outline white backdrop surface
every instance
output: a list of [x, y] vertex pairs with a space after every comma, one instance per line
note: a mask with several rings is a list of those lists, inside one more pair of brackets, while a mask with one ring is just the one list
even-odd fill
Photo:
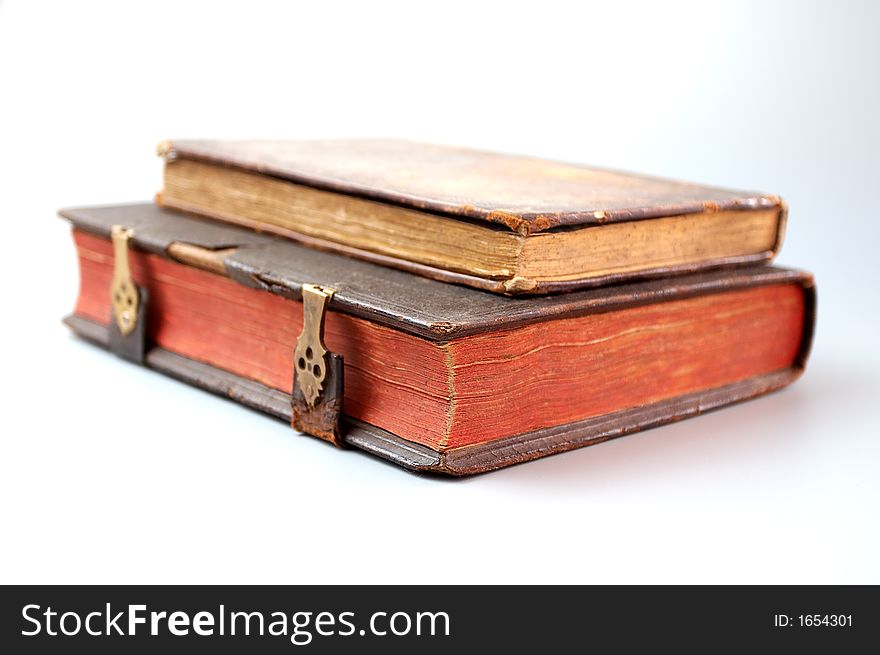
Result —
[[[880, 360], [877, 279], [880, 83], [879, 4], [868, 2], [715, 2], [515, 3], [61, 2], [0, 0], [0, 179], [2, 332], [0, 474], [0, 582], [768, 582], [880, 582], [880, 427]], [[78, 285], [69, 229], [53, 215], [58, 207], [149, 199], [159, 187], [161, 163], [153, 154], [156, 142], [169, 137], [312, 138], [392, 136], [518, 152], [782, 194], [791, 206], [788, 235], [779, 263], [813, 270], [819, 285], [819, 320], [812, 360], [805, 376], [791, 388], [760, 400], [598, 446], [458, 482], [415, 476], [354, 451], [342, 452], [294, 434], [282, 424], [149, 371], [130, 366], [71, 337], [59, 321], [71, 309]]]

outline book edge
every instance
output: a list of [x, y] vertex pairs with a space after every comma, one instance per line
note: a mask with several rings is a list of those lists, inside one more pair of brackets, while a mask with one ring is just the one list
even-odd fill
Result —
[[334, 241], [311, 236], [271, 224], [209, 211], [176, 198], [165, 197], [161, 192], [156, 194], [156, 202], [162, 208], [220, 222], [266, 234], [282, 237], [311, 248], [347, 256], [443, 282], [463, 285], [484, 291], [511, 296], [538, 296], [600, 287], [621, 282], [636, 282], [677, 275], [712, 271], [773, 261], [779, 250], [784, 232], [784, 220], [781, 215], [777, 220], [776, 239], [769, 251], [715, 258], [704, 261], [662, 266], [597, 276], [564, 280], [547, 280], [514, 273], [508, 277], [491, 278], [443, 268], [395, 256], [382, 254]]
[[[456, 477], [477, 474], [590, 445], [691, 417], [777, 390], [795, 381], [803, 372], [812, 344], [816, 308], [815, 287], [811, 275], [801, 275], [806, 300], [801, 347], [792, 367], [719, 387], [684, 395], [639, 407], [487, 442], [439, 452], [425, 446], [408, 441], [370, 424], [347, 418], [343, 439], [346, 443], [411, 471], [448, 474]], [[290, 395], [201, 362], [197, 362], [160, 348], [153, 348], [146, 354], [145, 365], [167, 375], [289, 422], [291, 413]], [[64, 323], [81, 338], [107, 348], [110, 333], [106, 327], [86, 318], [72, 314], [64, 319]]]
[[[784, 202], [778, 195], [747, 191], [741, 191], [692, 183], [687, 183], [711, 191], [731, 192], [743, 195], [727, 199], [607, 210], [600, 207], [569, 212], [514, 212], [451, 202], [404, 193], [310, 173], [300, 172], [227, 154], [217, 154], [201, 147], [202, 142], [193, 140], [168, 140], [160, 143], [156, 150], [163, 159], [185, 158], [253, 172], [316, 188], [439, 214], [455, 219], [472, 219], [507, 228], [523, 235], [556, 229], [619, 222], [642, 220], [671, 216], [725, 210], [738, 210], [745, 211], [783, 206]], [[620, 171], [614, 171], [634, 178], [658, 180], [675, 184], [676, 180]], [[579, 168], [606, 170], [574, 164], [568, 164]]]

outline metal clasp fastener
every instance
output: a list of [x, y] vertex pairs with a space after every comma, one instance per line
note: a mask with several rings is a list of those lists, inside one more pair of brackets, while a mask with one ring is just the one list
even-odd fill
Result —
[[328, 352], [323, 340], [323, 336], [326, 307], [335, 290], [311, 284], [302, 284], [302, 291], [304, 314], [303, 328], [296, 345], [294, 355], [298, 385], [309, 407], [314, 407], [323, 390], [323, 383], [327, 375], [327, 365], [326, 356]]
[[341, 354], [328, 351], [324, 341], [324, 327], [327, 305], [335, 293], [334, 289], [311, 284], [302, 284], [303, 312], [303, 327], [295, 347], [293, 367], [294, 375], [291, 403], [291, 424], [296, 430], [325, 440], [339, 447], [343, 446], [342, 417], [344, 390], [344, 362]]
[[139, 291], [131, 275], [129, 259], [129, 244], [134, 234], [133, 230], [118, 225], [114, 225], [111, 230], [111, 236], [114, 253], [114, 270], [110, 290], [114, 319], [121, 335], [127, 336], [134, 330], [137, 324], [140, 301]]

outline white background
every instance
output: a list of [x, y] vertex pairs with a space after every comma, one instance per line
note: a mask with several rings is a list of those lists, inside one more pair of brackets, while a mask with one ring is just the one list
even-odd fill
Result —
[[[0, 303], [2, 314], [0, 497], [0, 582], [768, 582], [880, 582], [880, 485], [878, 305], [880, 146], [880, 4], [867, 2], [700, 2], [514, 3], [76, 2], [0, 1]], [[820, 321], [807, 375], [782, 393], [682, 423], [460, 482], [416, 476], [354, 451], [341, 452], [293, 433], [285, 425], [115, 358], [72, 338], [60, 323], [75, 299], [78, 273], [67, 226], [54, 216], [57, 207], [149, 199], [161, 183], [155, 143], [173, 137], [349, 137], [394, 136], [525, 153], [782, 194], [791, 205], [788, 237], [779, 262], [812, 270], [818, 280]]]

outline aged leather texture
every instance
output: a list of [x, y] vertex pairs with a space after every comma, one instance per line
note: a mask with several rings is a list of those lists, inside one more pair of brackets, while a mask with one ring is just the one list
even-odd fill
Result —
[[719, 210], [784, 207], [779, 196], [747, 191], [738, 191], [535, 158], [438, 145], [389, 140], [278, 141], [176, 140], [160, 144], [160, 153], [169, 158], [181, 157], [231, 166], [319, 188], [469, 220], [485, 222], [525, 234], [569, 226], [581, 226]]
[[132, 247], [169, 257], [168, 248], [173, 243], [185, 243], [218, 250], [233, 249], [222, 259], [228, 276], [242, 284], [300, 300], [302, 284], [311, 283], [335, 289], [331, 310], [349, 314], [434, 341], [442, 341], [483, 332], [506, 329], [556, 318], [576, 316], [671, 299], [767, 284], [797, 282], [812, 287], [812, 278], [808, 273], [769, 266], [753, 266], [683, 275], [665, 279], [638, 282], [537, 297], [510, 297], [445, 283], [352, 258], [305, 247], [285, 239], [257, 234], [248, 230], [179, 214], [148, 203], [115, 207], [66, 209], [59, 212], [77, 228], [109, 238], [111, 225], [120, 224], [134, 229]]
[[294, 367], [291, 426], [296, 430], [322, 439], [336, 446], [343, 445], [341, 422], [343, 408], [344, 382], [344, 364], [343, 357], [336, 353], [328, 352], [326, 356], [326, 376], [323, 382], [324, 389], [313, 407], [309, 405], [298, 383], [298, 370]]
[[147, 336], [147, 326], [149, 307], [149, 294], [147, 290], [138, 286], [139, 304], [138, 319], [132, 331], [128, 335], [123, 335], [119, 328], [116, 320], [115, 311], [111, 310], [108, 332], [108, 348], [115, 354], [134, 363], [142, 364], [146, 353], [149, 347]]
[[220, 250], [265, 242], [265, 237], [247, 230], [240, 229], [192, 216], [182, 217], [178, 214], [160, 209], [155, 204], [141, 202], [131, 204], [62, 209], [59, 214], [81, 229], [109, 239], [112, 225], [120, 225], [133, 229], [134, 233], [132, 245], [140, 250], [166, 256], [170, 243], [181, 242], [212, 250]]
[[[347, 418], [343, 424], [342, 442], [413, 471], [463, 476], [484, 472], [593, 444], [690, 417], [778, 389], [794, 381], [802, 372], [800, 366], [710, 390], [681, 396], [665, 401], [560, 426], [530, 432], [487, 443], [454, 449], [439, 453], [425, 446], [407, 441], [377, 427]], [[173, 377], [289, 422], [291, 418], [291, 396], [285, 393], [205, 364], [185, 358], [160, 348], [152, 348], [145, 357], [145, 365]], [[65, 323], [80, 337], [107, 348], [108, 328], [76, 315], [65, 318]], [[808, 337], [800, 361], [802, 365], [810, 346]]]
[[[132, 247], [171, 257], [167, 250], [174, 242], [221, 250], [234, 249], [224, 260], [227, 273], [238, 283], [299, 299], [303, 282], [336, 288], [330, 310], [353, 314], [386, 326], [437, 341], [575, 315], [603, 312], [636, 305], [775, 283], [798, 283], [805, 289], [806, 312], [801, 350], [792, 368], [718, 388], [586, 420], [438, 453], [371, 425], [342, 417], [341, 441], [411, 470], [466, 476], [595, 443], [687, 417], [780, 388], [799, 377], [811, 348], [815, 313], [815, 292], [810, 274], [763, 265], [537, 298], [512, 298], [446, 284], [338, 255], [312, 250], [281, 239], [253, 234], [245, 230], [171, 214], [150, 204], [146, 205], [69, 210], [61, 212], [77, 227], [109, 238], [111, 225], [120, 224], [134, 228]], [[146, 366], [289, 422], [293, 421], [291, 395], [153, 346], [142, 357]], [[76, 315], [65, 321], [81, 337], [110, 348], [109, 328]]]

